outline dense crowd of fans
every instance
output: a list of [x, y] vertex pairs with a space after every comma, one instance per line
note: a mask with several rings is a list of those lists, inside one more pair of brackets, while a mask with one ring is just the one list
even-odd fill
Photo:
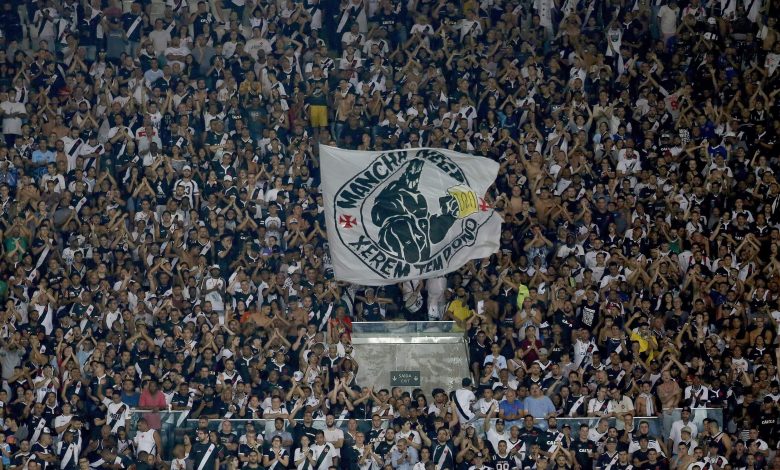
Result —
[[[779, 118], [780, 4], [777, 0], [256, 0], [197, 1], [30, 0], [4, 3], [0, 15], [0, 239], [0, 369], [0, 466], [27, 470], [154, 469], [375, 470], [511, 470], [778, 470], [778, 341], [780, 262]], [[448, 148], [497, 160], [502, 168], [488, 198], [504, 219], [500, 252], [445, 277], [373, 289], [333, 280], [319, 185], [318, 142], [350, 149]], [[349, 345], [353, 321], [452, 319], [469, 335], [472, 376], [459, 390], [404, 393], [355, 382], [360, 360]], [[161, 443], [159, 410], [178, 410], [201, 425], [166, 456]], [[237, 434], [228, 418], [275, 419], [273, 433], [249, 426]], [[722, 418], [704, 420], [696, 414], [709, 407], [722, 409]], [[132, 410], [149, 410], [135, 427], [129, 424]], [[561, 418], [591, 416], [590, 427]], [[373, 420], [370, 429], [358, 428], [358, 419]], [[210, 430], [207, 418], [226, 420]]]

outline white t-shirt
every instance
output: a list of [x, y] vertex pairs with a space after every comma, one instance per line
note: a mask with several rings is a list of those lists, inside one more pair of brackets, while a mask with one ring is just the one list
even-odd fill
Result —
[[[311, 464], [306, 460], [303, 460], [300, 464], [296, 466], [297, 470], [303, 470], [309, 468], [311, 468]], [[295, 449], [294, 457], [294, 461], [297, 462], [297, 461], [302, 459], [303, 457], [303, 452], [302, 448], [299, 448]], [[306, 452], [312, 452], [311, 448]]]
[[669, 439], [673, 441], [675, 450], [682, 440], [681, 435], [681, 430], [685, 427], [691, 428], [691, 438], [695, 439], [698, 434], [698, 430], [696, 424], [690, 420], [686, 425], [682, 420], [678, 420], [674, 422], [673, 421], [670, 432]]
[[136, 453], [143, 451], [147, 452], [153, 455], [157, 455], [158, 449], [156, 449], [156, 443], [154, 437], [155, 429], [149, 429], [144, 432], [138, 431], [134, 439], [134, 442], [136, 446]]
[[[224, 302], [222, 296], [218, 290], [210, 292], [206, 295], [206, 300], [210, 301], [214, 310], [221, 313], [224, 309]], [[206, 290], [216, 289], [214, 288], [224, 289], [224, 281], [220, 278], [208, 277], [205, 282], [205, 286]]]
[[10, 114], [21, 113], [27, 113], [24, 103], [5, 101], [0, 104], [0, 108], [3, 112], [3, 119], [2, 126], [3, 134], [8, 134], [19, 135], [23, 132], [21, 130], [22, 124], [22, 119], [18, 117], [9, 117]]
[[470, 389], [459, 389], [455, 391], [456, 408], [461, 424], [472, 419], [474, 415], [471, 411], [471, 406], [477, 400], [475, 395]]
[[111, 431], [113, 433], [118, 432], [118, 428], [126, 425], [126, 420], [129, 419], [129, 408], [124, 402], [114, 403], [112, 399], [104, 398], [103, 403], [107, 408], [107, 424], [111, 425], [113, 423]]
[[498, 447], [498, 443], [502, 440], [506, 441], [509, 445], [510, 433], [505, 429], [503, 433], [498, 433], [494, 426], [487, 432], [487, 439], [490, 443], [493, 449], [497, 451]]
[[709, 388], [702, 386], [697, 390], [694, 389], [693, 386], [687, 386], [684, 391], [684, 400], [690, 402], [691, 408], [701, 408], [705, 407], [709, 399]]
[[485, 358], [483, 365], [491, 364], [495, 362], [495, 366], [493, 372], [493, 377], [498, 378], [499, 372], [502, 370], [507, 368], [507, 362], [504, 356], [499, 354], [496, 358], [492, 354], [488, 354]]
[[605, 400], [601, 401], [596, 398], [592, 398], [588, 403], [587, 411], [589, 416], [598, 416], [594, 413], [600, 412], [605, 413], [612, 413], [612, 405], [611, 401], [607, 397]]
[[672, 9], [667, 5], [663, 5], [659, 10], [657, 15], [660, 20], [660, 29], [663, 34], [674, 34], [677, 29], [677, 22], [678, 10]]
[[194, 197], [200, 193], [197, 183], [193, 180], [187, 181], [183, 179], [179, 179], [175, 184], [175, 188], [181, 186], [184, 188], [184, 192], [186, 196], [189, 200], [191, 206], [194, 206]]
[[344, 434], [342, 430], [335, 427], [331, 429], [329, 428], [324, 429], [324, 436], [327, 443], [333, 444], [334, 449], [333, 456], [336, 457], [340, 457], [340, 449], [335, 447], [335, 443], [339, 441], [344, 439]]
[[[64, 415], [60, 415], [55, 418], [54, 422], [54, 426], [55, 428], [60, 427], [68, 423], [72, 420], [73, 416], [73, 415], [66, 416]], [[59, 434], [60, 438], [63, 434]]]
[[168, 45], [171, 40], [171, 36], [169, 31], [165, 29], [155, 30], [149, 33], [149, 37], [152, 42], [155, 51], [158, 56], [164, 52], [168, 47]]
[[[411, 429], [408, 433], [402, 432], [397, 433], [396, 435], [398, 439], [405, 439], [409, 442], [421, 445], [422, 443], [419, 433]], [[326, 437], [327, 440], [327, 434]]]
[[322, 463], [316, 468], [311, 469], [314, 470], [327, 470], [333, 463], [333, 458], [336, 454], [335, 453], [335, 449], [332, 444], [326, 442], [324, 445], [318, 445], [316, 444], [309, 447], [313, 452], [313, 456], [315, 460], [315, 463], [320, 460], [320, 457], [324, 452], [326, 456], [322, 459]]

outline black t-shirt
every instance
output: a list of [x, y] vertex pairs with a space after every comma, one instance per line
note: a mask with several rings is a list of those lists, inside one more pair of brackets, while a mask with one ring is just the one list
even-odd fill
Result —
[[190, 458], [200, 466], [200, 462], [206, 458], [206, 462], [203, 466], [203, 470], [216, 470], [216, 462], [218, 455], [218, 450], [214, 444], [197, 442], [191, 447]]
[[778, 418], [776, 414], [770, 414], [766, 415], [762, 415], [757, 425], [758, 431], [761, 438], [766, 440], [772, 438], [780, 433], [780, 429], [778, 426]]
[[[103, 394], [107, 388], [111, 388], [115, 385], [113, 378], [107, 375], [103, 377], [103, 383], [99, 385], [102, 389]], [[90, 385], [91, 392], [93, 396], [97, 397], [98, 393], [98, 378], [94, 378], [90, 381]]]
[[237, 436], [233, 433], [227, 433], [219, 432], [218, 435], [219, 439], [223, 446], [227, 444], [230, 444], [235, 443], [238, 441]]
[[398, 16], [393, 10], [386, 11], [383, 9], [376, 14], [372, 20], [376, 22], [382, 27], [388, 31], [392, 31], [395, 27], [398, 20]]
[[538, 436], [537, 441], [540, 446], [540, 449], [545, 452], [550, 452], [550, 449], [557, 443], [564, 444], [563, 435], [559, 432], [555, 430], [549, 430], [543, 432]]
[[617, 464], [618, 455], [616, 451], [614, 455], [610, 456], [607, 452], [602, 452], [599, 456], [596, 463], [596, 468], [601, 470], [606, 469], [609, 464], [614, 461]]
[[176, 391], [171, 399], [171, 405], [176, 406], [188, 406], [190, 399], [189, 394], [181, 394]]
[[606, 211], [603, 213], [596, 209], [592, 210], [592, 218], [593, 222], [598, 226], [600, 233], [607, 233], [609, 224], [614, 221], [612, 216], [610, 212]]
[[575, 459], [580, 466], [584, 468], [591, 468], [593, 460], [591, 453], [596, 451], [596, 444], [589, 440], [583, 442], [578, 438], [573, 441], [571, 447], [572, 450], [575, 454]]
[[594, 327], [598, 324], [599, 319], [599, 315], [600, 305], [598, 302], [592, 302], [584, 301], [581, 305], [581, 316], [579, 322], [581, 328], [586, 328], [592, 331]]
[[491, 466], [497, 470], [511, 470], [517, 468], [517, 464], [513, 456], [509, 455], [505, 457], [501, 457], [497, 454], [492, 458]]
[[491, 346], [490, 342], [486, 340], [484, 345], [480, 345], [477, 341], [472, 341], [469, 348], [470, 350], [470, 355], [472, 362], [477, 362], [482, 365], [486, 356], [487, 356]]
[[730, 231], [732, 236], [736, 242], [740, 242], [744, 240], [749, 232], [750, 234], [749, 226], [745, 225], [742, 227], [738, 227], [737, 224], [732, 224], [730, 227]]
[[637, 460], [641, 462], [646, 461], [648, 457], [649, 449], [649, 447], [647, 450], [637, 449], [632, 455], [632, 460]]
[[[293, 428], [291, 433], [294, 443], [299, 443], [302, 436], [304, 435], [309, 436], [310, 442], [314, 442], [316, 435], [317, 430], [313, 427], [307, 426], [302, 422], [298, 422]], [[300, 444], [295, 444], [295, 448], [299, 447]]]
[[363, 315], [366, 321], [383, 321], [384, 317], [381, 315], [381, 311], [380, 304], [376, 301], [371, 303], [365, 302], [363, 304]]
[[519, 432], [519, 437], [524, 441], [527, 449], [530, 449], [533, 444], [538, 444], [539, 440], [542, 435], [541, 429], [535, 426], [530, 429], [525, 428], [527, 427], [522, 427]]
[[203, 32], [204, 25], [212, 26], [214, 22], [213, 16], [208, 12], [204, 13], [201, 13], [196, 16], [193, 22], [194, 32], [194, 36], [197, 37], [204, 33]]
[[394, 442], [387, 442], [385, 439], [376, 445], [375, 452], [379, 455], [384, 459], [390, 452], [394, 446]]
[[641, 468], [641, 470], [669, 470], [669, 465], [667, 460], [663, 459], [659, 459], [654, 463], [646, 462]]
[[[270, 447], [264, 452], [263, 451], [263, 456], [268, 458], [269, 461], [273, 461], [276, 457], [275, 453], [273, 451]], [[277, 465], [270, 465], [275, 470], [281, 470], [283, 467], [280, 461]], [[280, 457], [287, 455], [287, 451], [285, 449], [281, 449], [279, 456]]]

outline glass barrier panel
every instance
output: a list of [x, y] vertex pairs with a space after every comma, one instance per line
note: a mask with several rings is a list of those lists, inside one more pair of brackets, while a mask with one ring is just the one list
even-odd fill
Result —
[[[169, 458], [175, 445], [183, 443], [184, 436], [189, 435], [193, 440], [195, 431], [198, 427], [199, 420], [191, 418], [188, 411], [169, 411], [153, 412], [146, 410], [132, 410], [129, 431], [130, 436], [135, 436], [138, 420], [144, 416], [160, 433], [163, 445], [163, 458]], [[208, 419], [209, 430], [221, 431], [223, 421], [229, 421], [233, 432], [240, 437], [246, 433], [247, 425], [251, 423], [257, 433], [261, 434], [267, 443], [268, 437], [280, 432], [289, 432], [290, 426], [288, 420], [284, 420], [277, 426], [275, 419], [227, 419]], [[647, 422], [650, 435], [668, 437], [672, 422], [680, 419], [680, 408], [670, 413], [652, 417], [634, 417], [634, 428], [637, 429], [642, 421]], [[692, 420], [699, 429], [703, 429], [703, 419], [716, 420], [722, 427], [723, 419], [722, 409], [716, 408], [693, 409]], [[583, 423], [595, 428], [600, 419], [595, 417], [557, 418], [557, 427], [562, 430], [565, 425], [571, 426], [573, 437]], [[357, 420], [357, 430], [366, 433], [372, 428], [371, 420]], [[480, 435], [484, 435], [483, 419], [476, 419], [470, 423]], [[346, 432], [349, 419], [336, 420], [336, 427]], [[316, 429], [325, 429], [325, 419], [318, 419], [313, 421], [312, 427]], [[609, 426], [615, 426], [622, 430], [623, 423], [613, 418], [608, 418]], [[508, 429], [515, 425], [519, 427], [523, 427], [523, 420], [506, 422]], [[535, 425], [543, 429], [547, 429], [547, 421], [537, 419]], [[384, 420], [381, 425], [385, 428], [390, 424], [390, 420]], [[159, 421], [159, 427], [155, 426]]]
[[401, 320], [397, 321], [375, 322], [352, 322], [353, 334], [371, 335], [378, 334], [422, 334], [464, 332], [453, 321], [410, 321]]

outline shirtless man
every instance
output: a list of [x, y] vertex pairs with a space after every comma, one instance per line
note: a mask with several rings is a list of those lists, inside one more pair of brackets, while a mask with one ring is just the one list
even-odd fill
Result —
[[537, 150], [531, 153], [530, 159], [522, 159], [523, 165], [525, 167], [528, 177], [529, 181], [535, 181], [543, 175], [543, 169], [544, 161], [541, 155]]
[[668, 432], [674, 420], [673, 415], [674, 409], [678, 406], [681, 396], [682, 390], [673, 378], [668, 370], [663, 370], [661, 377], [662, 382], [657, 388], [658, 392], [658, 396], [661, 402], [663, 417], [663, 426], [664, 432]]
[[[539, 175], [535, 181], [531, 190], [532, 199], [536, 210], [539, 223], [546, 227], [549, 223], [550, 216], [553, 208], [556, 206], [556, 202], [548, 186], [544, 185], [544, 175]], [[540, 193], [537, 195], [536, 193], [538, 189]]]
[[679, 442], [677, 452], [675, 456], [669, 460], [669, 470], [687, 470], [690, 464], [696, 461], [695, 457], [689, 453], [689, 444], [685, 442]]
[[288, 334], [293, 335], [297, 334], [300, 325], [307, 325], [309, 322], [309, 314], [313, 308], [312, 298], [309, 295], [303, 298], [303, 302], [299, 302], [295, 308], [293, 308], [291, 321], [288, 330]]
[[528, 203], [523, 200], [522, 195], [522, 190], [521, 186], [517, 185], [512, 187], [511, 192], [511, 196], [509, 199], [509, 212], [513, 215], [524, 212], [526, 210]]
[[347, 126], [347, 120], [351, 113], [355, 103], [355, 94], [350, 92], [348, 80], [342, 79], [334, 93], [334, 99], [336, 107], [336, 113], [335, 117], [337, 126], [339, 128]]
[[266, 303], [260, 307], [260, 312], [256, 311], [249, 315], [249, 321], [254, 322], [257, 327], [263, 329], [267, 328], [272, 323], [272, 319], [270, 316], [271, 305]]

